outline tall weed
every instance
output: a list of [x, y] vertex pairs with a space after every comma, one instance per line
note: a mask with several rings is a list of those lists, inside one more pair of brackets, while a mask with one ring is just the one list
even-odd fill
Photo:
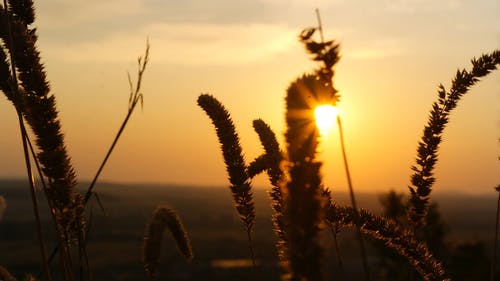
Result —
[[[325, 41], [320, 26], [303, 30], [299, 37], [314, 61], [319, 62], [319, 68], [292, 81], [286, 92], [285, 102], [286, 114], [285, 148], [281, 148], [271, 127], [259, 118], [252, 125], [259, 136], [264, 152], [248, 164], [245, 159], [234, 124], [226, 108], [213, 96], [205, 94], [198, 96], [198, 104], [207, 114], [215, 127], [228, 174], [229, 186], [237, 212], [245, 227], [252, 259], [255, 263], [252, 235], [256, 213], [252, 190], [252, 179], [260, 173], [266, 172], [271, 186], [269, 192], [274, 213], [272, 220], [277, 239], [277, 251], [286, 273], [283, 279], [297, 281], [324, 280], [325, 257], [327, 249], [322, 240], [330, 227], [334, 240], [337, 233], [348, 227], [355, 227], [359, 232], [384, 242], [386, 246], [398, 252], [424, 280], [450, 280], [443, 263], [434, 257], [422, 237], [422, 231], [426, 226], [424, 220], [435, 178], [433, 172], [438, 159], [438, 150], [451, 113], [470, 88], [500, 65], [500, 51], [496, 50], [472, 60], [471, 70], [458, 70], [449, 90], [439, 84], [437, 101], [433, 103], [422, 137], [418, 144], [417, 155], [409, 188], [409, 209], [406, 214], [411, 223], [409, 228], [403, 223], [372, 214], [354, 206], [339, 206], [329, 189], [324, 186], [320, 171], [322, 163], [318, 158], [319, 132], [314, 122], [313, 111], [315, 107], [324, 103], [335, 105], [339, 102], [339, 96], [333, 82], [334, 67], [340, 58], [340, 46], [335, 40]], [[18, 114], [35, 215], [39, 219], [31, 161], [36, 164], [53, 221], [60, 260], [59, 266], [52, 266], [63, 280], [91, 279], [89, 263], [86, 253], [87, 233], [85, 205], [94, 193], [93, 189], [101, 171], [114, 148], [137, 104], [142, 104], [141, 82], [148, 60], [149, 44], [144, 58], [138, 60], [138, 79], [135, 87], [131, 84], [127, 115], [85, 196], [75, 190], [76, 174], [65, 146], [54, 95], [50, 91], [50, 87], [37, 45], [37, 35], [34, 27], [35, 13], [32, 0], [5, 0], [0, 8], [0, 89], [15, 108]], [[158, 207], [146, 227], [143, 254], [146, 273], [151, 278], [156, 278], [164, 232], [169, 229], [181, 252], [189, 261], [194, 257], [187, 233], [177, 214], [169, 207]], [[42, 231], [39, 225], [39, 240], [46, 279], [51, 280], [50, 266], [51, 260], [46, 258]], [[0, 279], [5, 280], [16, 280], [5, 268], [0, 267]], [[5, 200], [0, 195], [0, 219], [6, 207]], [[77, 244], [78, 267], [74, 262], [74, 242]], [[312, 39], [318, 30], [321, 36], [320, 43]], [[495, 266], [495, 257], [491, 267], [493, 281]], [[370, 278], [369, 268], [365, 265], [366, 279]], [[35, 145], [30, 144], [33, 136]], [[34, 280], [31, 275], [26, 280]], [[365, 264], [369, 265], [365, 256]]]

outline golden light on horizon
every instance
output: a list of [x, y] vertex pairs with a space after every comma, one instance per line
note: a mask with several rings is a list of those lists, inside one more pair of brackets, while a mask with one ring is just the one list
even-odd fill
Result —
[[320, 135], [324, 136], [328, 134], [331, 130], [335, 122], [335, 118], [337, 117], [338, 113], [338, 108], [332, 105], [320, 105], [315, 108], [314, 113], [316, 124], [317, 127], [320, 133]]

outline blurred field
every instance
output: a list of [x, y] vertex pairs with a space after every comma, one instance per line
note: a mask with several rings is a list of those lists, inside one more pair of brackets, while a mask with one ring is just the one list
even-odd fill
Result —
[[[94, 199], [89, 207], [93, 212], [88, 245], [90, 261], [96, 280], [146, 280], [141, 261], [141, 246], [145, 225], [155, 207], [160, 204], [166, 204], [177, 210], [191, 237], [195, 256], [193, 263], [187, 264], [178, 253], [172, 240], [168, 237], [163, 246], [159, 280], [277, 280], [281, 271], [274, 246], [275, 240], [270, 221], [271, 212], [270, 203], [265, 189], [256, 189], [255, 194], [257, 221], [254, 231], [254, 244], [258, 265], [256, 271], [250, 268], [248, 245], [244, 228], [232, 206], [231, 195], [226, 188], [218, 187], [208, 188], [168, 185], [112, 184], [106, 183], [97, 185], [96, 189], [107, 213], [103, 213]], [[24, 180], [0, 180], [0, 195], [5, 197], [7, 204], [5, 215], [0, 224], [0, 265], [7, 266], [17, 277], [29, 272], [37, 274], [40, 270], [40, 265], [29, 191]], [[496, 195], [492, 189], [491, 196], [469, 196], [458, 194], [438, 194], [434, 197], [450, 230], [449, 240], [457, 241], [475, 239], [484, 241], [487, 245], [491, 245], [493, 236], [496, 201]], [[342, 252], [345, 257], [347, 269], [351, 271], [354, 281], [359, 261], [357, 244], [348, 232], [340, 237]], [[358, 194], [359, 205], [376, 213], [380, 211], [377, 194]], [[46, 205], [42, 204], [42, 211], [47, 241], [52, 241], [51, 223], [48, 219]], [[343, 203], [349, 202], [346, 193], [334, 193], [336, 200]], [[333, 256], [329, 256], [327, 262], [334, 264]], [[39, 193], [40, 202], [44, 201], [43, 194]], [[53, 250], [54, 244], [49, 242], [49, 248]], [[371, 256], [369, 260], [376, 260], [377, 256]]]

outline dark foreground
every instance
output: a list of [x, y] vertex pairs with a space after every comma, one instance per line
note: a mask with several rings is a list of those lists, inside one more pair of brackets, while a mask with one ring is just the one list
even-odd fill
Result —
[[[256, 189], [255, 194], [257, 221], [253, 233], [255, 254], [257, 258], [257, 267], [252, 270], [245, 230], [232, 206], [230, 192], [225, 188], [205, 188], [165, 185], [134, 185], [101, 184], [96, 187], [105, 209], [105, 215], [94, 199], [89, 206], [93, 214], [88, 246], [89, 256], [95, 280], [147, 280], [141, 260], [141, 247], [145, 225], [157, 205], [167, 205], [177, 210], [192, 240], [195, 257], [191, 263], [186, 263], [178, 253], [174, 243], [167, 235], [162, 248], [159, 280], [278, 280], [282, 273], [274, 246], [275, 240], [270, 219], [271, 215], [270, 202], [264, 189]], [[0, 265], [6, 266], [15, 276], [22, 277], [24, 273], [38, 274], [41, 268], [29, 193], [24, 181], [14, 180], [0, 180], [0, 195], [5, 197], [7, 204], [6, 212], [0, 223]], [[486, 249], [491, 255], [496, 203], [496, 194], [492, 192], [491, 196], [439, 195], [435, 197], [450, 231], [449, 242], [469, 240], [483, 241]], [[344, 233], [340, 238], [341, 251], [349, 280], [359, 280], [360, 266], [358, 246], [350, 233]], [[358, 194], [360, 206], [376, 213], [380, 211], [377, 194]], [[51, 228], [44, 205], [42, 205], [45, 232], [50, 250], [54, 247]], [[328, 276], [335, 272], [336, 263], [333, 253], [325, 260], [333, 266], [328, 267]], [[339, 193], [335, 196], [342, 203], [348, 202], [346, 194]], [[370, 263], [377, 263], [377, 257], [371, 248]], [[43, 201], [42, 193], [39, 200]]]

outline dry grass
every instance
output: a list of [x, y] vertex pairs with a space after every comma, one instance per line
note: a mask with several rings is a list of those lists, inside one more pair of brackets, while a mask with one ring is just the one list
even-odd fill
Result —
[[229, 176], [230, 187], [233, 197], [235, 207], [241, 219], [245, 224], [248, 238], [251, 257], [255, 265], [255, 260], [252, 242], [251, 234], [255, 221], [255, 210], [251, 188], [251, 183], [249, 175], [247, 173], [247, 166], [244, 159], [241, 146], [239, 142], [239, 138], [232, 120], [228, 112], [225, 108], [217, 99], [210, 95], [205, 94], [198, 97], [198, 104], [208, 115], [216, 129], [216, 132], [220, 142], [224, 160], [226, 165], [226, 169]]
[[174, 210], [168, 207], [163, 206], [157, 208], [154, 212], [151, 221], [147, 224], [144, 241], [143, 256], [143, 260], [145, 264], [145, 269], [151, 279], [155, 278], [158, 270], [160, 255], [162, 248], [161, 246], [165, 230], [168, 229], [174, 238], [180, 251], [188, 261], [191, 261], [193, 257], [193, 253], [188, 235], [180, 219]]
[[[333, 83], [334, 67], [340, 58], [339, 45], [334, 41], [324, 41], [320, 27], [306, 29], [298, 36], [320, 67], [312, 73], [302, 75], [290, 84], [285, 98], [286, 116], [286, 149], [281, 150], [272, 129], [262, 119], [253, 122], [265, 152], [247, 166], [236, 129], [226, 108], [213, 96], [205, 94], [199, 96], [198, 104], [207, 114], [215, 127], [220, 144], [236, 209], [246, 228], [252, 259], [255, 264], [251, 233], [254, 226], [256, 213], [252, 193], [252, 178], [263, 171], [267, 172], [271, 185], [270, 194], [274, 211], [273, 219], [279, 255], [288, 273], [283, 279], [305, 281], [322, 280], [326, 248], [319, 236], [328, 225], [332, 226], [334, 235], [345, 226], [354, 226], [364, 233], [382, 241], [403, 256], [424, 280], [449, 280], [442, 263], [434, 257], [421, 238], [421, 231], [425, 226], [422, 219], [426, 213], [434, 179], [433, 171], [438, 159], [439, 146], [451, 113], [467, 90], [500, 65], [500, 51], [494, 51], [472, 60], [472, 70], [458, 70], [449, 91], [440, 84], [437, 101], [433, 105], [421, 140], [418, 146], [416, 163], [412, 168], [409, 200], [411, 207], [406, 214], [412, 223], [412, 229], [407, 229], [395, 222], [352, 207], [334, 205], [330, 193], [325, 190], [320, 173], [321, 163], [316, 156], [319, 139], [312, 112], [316, 105], [325, 103], [337, 104], [339, 97]], [[138, 78], [135, 86], [130, 82], [129, 106], [126, 117], [85, 196], [75, 191], [76, 175], [66, 149], [56, 106], [39, 52], [36, 47], [37, 39], [36, 30], [32, 27], [35, 13], [32, 1], [4, 1], [0, 8], [0, 89], [17, 110], [27, 168], [31, 185], [34, 213], [37, 220], [39, 241], [46, 280], [52, 279], [48, 264], [51, 263], [63, 280], [93, 280], [86, 252], [88, 231], [85, 214], [85, 204], [90, 198], [97, 180], [137, 104], [144, 101], [140, 91], [142, 79], [148, 60], [149, 44], [143, 59], [138, 60]], [[194, 257], [187, 233], [175, 211], [167, 207], [158, 207], [146, 227], [143, 252], [143, 259], [147, 275], [152, 279], [157, 275], [164, 232], [169, 229], [181, 252], [188, 261]], [[46, 257], [37, 204], [31, 161], [37, 166], [53, 221], [56, 235], [53, 239], [58, 243], [59, 262], [57, 266]], [[7, 281], [16, 280], [5, 268], [0, 267], [0, 279]], [[6, 207], [5, 200], [0, 196], [0, 219]], [[32, 146], [26, 127], [33, 132], [35, 147]], [[317, 30], [321, 36], [321, 42], [312, 39]], [[492, 280], [496, 263], [492, 260]], [[365, 265], [367, 281], [370, 275]], [[25, 280], [34, 280], [33, 276], [27, 276]], [[351, 195], [354, 202], [354, 191]]]
[[438, 158], [438, 151], [446, 125], [449, 123], [450, 114], [454, 110], [461, 99], [468, 91], [472, 86], [479, 82], [482, 77], [486, 76], [497, 68], [500, 63], [500, 50], [496, 50], [488, 54], [484, 54], [477, 59], [472, 59], [472, 70], [458, 70], [452, 82], [451, 88], [448, 92], [441, 83], [438, 88], [438, 99], [432, 105], [427, 124], [424, 128], [423, 135], [418, 144], [416, 162], [412, 168], [411, 185], [409, 186], [410, 194], [410, 202], [412, 206], [409, 216], [416, 230], [422, 225], [428, 207], [428, 203], [433, 185], [436, 179], [433, 174]]
[[[419, 144], [416, 166], [412, 168], [414, 172], [410, 188], [410, 208], [407, 215], [412, 219], [414, 229], [408, 230], [394, 222], [356, 208], [340, 207], [332, 203], [331, 197], [326, 199], [323, 194], [330, 194], [323, 189], [319, 172], [321, 162], [315, 160], [318, 143], [318, 132], [313, 122], [312, 111], [316, 105], [327, 102], [334, 104], [339, 100], [332, 82], [334, 72], [332, 68], [339, 59], [338, 46], [334, 41], [316, 42], [310, 38], [317, 29], [311, 28], [303, 31], [300, 36], [309, 52], [313, 54], [313, 60], [321, 62], [322, 66], [312, 74], [306, 74], [294, 81], [287, 91], [286, 104], [286, 152], [282, 153], [273, 140], [273, 134], [269, 127], [261, 120], [254, 124], [266, 152], [249, 165], [247, 172], [250, 178], [264, 171], [268, 172], [272, 185], [277, 187], [270, 192], [278, 213], [274, 220], [279, 246], [279, 253], [285, 253], [284, 263], [289, 273], [285, 278], [291, 280], [322, 280], [321, 264], [325, 248], [319, 242], [319, 233], [324, 227], [325, 222], [332, 226], [334, 235], [344, 226], [354, 226], [364, 233], [385, 242], [386, 246], [395, 250], [408, 260], [409, 264], [418, 272], [424, 280], [450, 280], [440, 261], [435, 259], [419, 235], [419, 227], [425, 227], [420, 220], [425, 215], [431, 187], [434, 182], [432, 172], [437, 159], [437, 152], [444, 128], [448, 122], [450, 112], [456, 107], [457, 103], [470, 87], [479, 81], [479, 77], [485, 76], [497, 68], [500, 63], [500, 51], [495, 51], [472, 61], [473, 67], [471, 71], [459, 70], [448, 93], [441, 85], [438, 94], [438, 100], [433, 106], [422, 140]], [[231, 145], [224, 145], [224, 140], [220, 138], [223, 153], [227, 153]], [[370, 275], [365, 256], [365, 278], [369, 281]], [[276, 159], [283, 159], [280, 163], [276, 164]], [[351, 196], [354, 202], [354, 192]], [[281, 223], [276, 218], [282, 218]]]

